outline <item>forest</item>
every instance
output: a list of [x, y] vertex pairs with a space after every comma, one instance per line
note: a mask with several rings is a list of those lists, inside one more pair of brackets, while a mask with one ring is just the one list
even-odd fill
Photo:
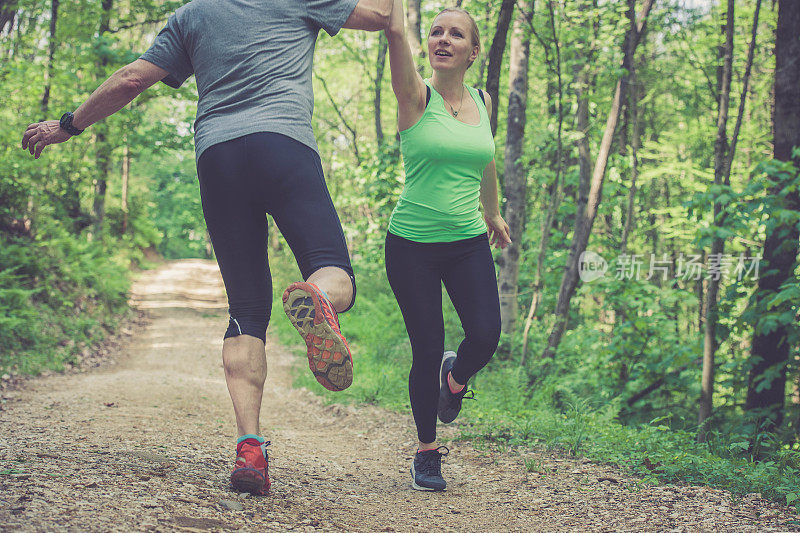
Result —
[[[800, 3], [792, 0], [466, 0], [450, 1], [406, 0], [407, 28], [420, 73], [431, 76], [425, 45], [429, 24], [442, 8], [459, 4], [478, 21], [482, 48], [465, 81], [491, 94], [502, 212], [511, 229], [512, 246], [495, 252], [504, 333], [497, 354], [473, 384], [480, 401], [468, 406], [469, 436], [506, 445], [546, 446], [628, 467], [648, 480], [680, 480], [717, 485], [741, 493], [759, 492], [789, 504], [800, 504], [800, 68]], [[197, 94], [192, 80], [176, 91], [160, 83], [74, 141], [47, 148], [38, 162], [19, 145], [27, 124], [73, 111], [104, 79], [145, 51], [180, 0], [0, 0], [0, 373], [5, 378], [67, 368], [129, 316], [128, 293], [132, 276], [158, 261], [190, 257], [213, 258], [200, 207], [192, 137]], [[407, 410], [408, 338], [383, 268], [383, 240], [404, 179], [384, 35], [346, 30], [333, 38], [321, 32], [314, 57], [314, 126], [328, 186], [344, 227], [358, 281], [358, 304], [340, 319], [354, 347], [356, 377], [353, 387], [329, 400], [372, 403]], [[271, 227], [270, 250], [276, 297], [297, 274], [291, 254], [277, 230]], [[292, 344], [294, 332], [279, 312], [272, 312], [271, 333]], [[461, 335], [458, 318], [445, 298], [448, 339]], [[297, 383], [313, 388], [313, 378], [301, 374]]]

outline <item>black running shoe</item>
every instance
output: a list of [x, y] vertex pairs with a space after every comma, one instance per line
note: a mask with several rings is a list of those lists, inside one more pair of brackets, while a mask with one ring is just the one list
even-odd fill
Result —
[[[466, 384], [462, 390], [455, 394], [451, 392], [448, 382], [448, 376], [452, 369], [456, 360], [456, 353], [449, 351], [444, 353], [440, 369], [440, 391], [438, 403], [438, 417], [441, 422], [446, 423], [452, 422], [458, 415], [460, 411], [463, 399], [474, 399], [474, 395], [473, 391], [468, 391]], [[469, 392], [472, 396], [465, 396]]]
[[430, 491], [441, 491], [446, 489], [446, 483], [441, 474], [441, 458], [449, 453], [449, 449], [443, 445], [438, 448], [415, 453], [415, 455], [411, 469], [412, 481], [412, 487], [417, 490]]

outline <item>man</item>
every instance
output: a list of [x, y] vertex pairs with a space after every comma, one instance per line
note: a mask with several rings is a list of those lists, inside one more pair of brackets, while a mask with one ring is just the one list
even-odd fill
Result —
[[352, 360], [347, 343], [339, 329], [337, 313], [350, 309], [355, 297], [355, 282], [341, 226], [326, 187], [311, 124], [313, 105], [311, 70], [315, 42], [320, 28], [333, 36], [342, 28], [376, 31], [386, 28], [392, 8], [392, 0], [194, 0], [176, 10], [145, 55], [114, 73], [74, 112], [53, 120], [29, 125], [21, 142], [37, 159], [47, 145], [63, 142], [99, 120], [113, 114], [159, 80], [176, 89], [193, 73], [196, 77], [199, 95], [195, 132], [197, 167], [204, 213], [229, 300], [230, 319], [223, 346], [223, 367], [238, 426], [237, 457], [231, 480], [234, 489], [263, 495], [270, 488], [266, 442], [260, 435], [259, 416], [266, 373], [265, 336], [271, 308], [272, 289], [267, 257], [267, 226], [265, 213], [270, 213], [292, 249], [305, 281], [291, 284], [283, 294], [284, 310], [307, 343], [309, 366], [319, 382], [330, 390], [342, 390], [352, 383]]

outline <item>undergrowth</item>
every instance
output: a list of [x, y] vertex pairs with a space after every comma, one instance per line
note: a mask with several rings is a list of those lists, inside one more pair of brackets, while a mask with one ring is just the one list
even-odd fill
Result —
[[111, 252], [100, 244], [51, 228], [46, 235], [42, 233], [34, 237], [0, 238], [0, 373], [35, 375], [45, 370], [62, 370], [66, 364], [76, 363], [80, 352], [108, 335], [128, 313], [127, 296], [130, 285], [129, 273], [130, 253], [123, 247]]

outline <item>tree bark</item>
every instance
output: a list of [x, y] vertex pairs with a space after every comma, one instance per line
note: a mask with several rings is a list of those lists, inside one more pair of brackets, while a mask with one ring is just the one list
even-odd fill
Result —
[[505, 334], [514, 331], [516, 321], [519, 266], [519, 261], [526, 214], [527, 184], [527, 175], [525, 166], [522, 160], [527, 106], [527, 80], [529, 59], [530, 39], [528, 29], [527, 2], [519, 1], [520, 8], [518, 16], [514, 23], [511, 46], [510, 80], [506, 143], [504, 157], [504, 188], [506, 200], [504, 217], [510, 228], [512, 244], [503, 249], [498, 261], [499, 269], [499, 288], [502, 330]]
[[[95, 238], [101, 239], [105, 213], [105, 198], [107, 186], [107, 179], [110, 170], [111, 146], [108, 140], [108, 124], [102, 120], [96, 127], [96, 134], [95, 138], [97, 147], [97, 173], [94, 183], [94, 199], [93, 203], [94, 231]], [[113, 0], [102, 0], [102, 12], [99, 30], [100, 37], [109, 30]], [[108, 57], [104, 53], [99, 62], [98, 81], [102, 80], [106, 75], [106, 68], [108, 64]]]
[[[776, 64], [774, 88], [774, 159], [781, 161], [793, 161], [795, 168], [800, 168], [800, 157], [793, 158], [793, 149], [800, 146], [800, 38], [800, 4], [795, 0], [779, 0], [775, 50]], [[788, 342], [789, 325], [780, 324], [770, 332], [755, 330], [751, 350], [751, 359], [754, 364], [749, 373], [745, 409], [749, 411], [761, 411], [761, 430], [774, 430], [782, 423], [785, 397], [786, 365], [791, 348]], [[779, 291], [782, 284], [793, 277], [797, 262], [799, 232], [797, 226], [776, 224], [767, 234], [763, 254], [763, 262], [755, 299], [756, 308], [766, 310], [766, 303]], [[800, 211], [800, 194], [795, 190], [786, 195], [785, 208]], [[778, 374], [768, 383], [763, 383], [765, 373], [770, 369], [778, 369]], [[773, 313], [791, 309], [788, 302], [768, 310]], [[785, 192], [779, 182], [770, 193], [777, 195]]]
[[515, 4], [515, 0], [502, 0], [496, 28], [488, 54], [488, 62], [486, 82], [486, 89], [495, 104], [492, 109], [492, 113], [490, 119], [491, 129], [494, 136], [497, 129], [499, 93], [499, 83], [503, 57], [507, 42], [507, 35], [514, 9]]
[[620, 250], [626, 250], [635, 215], [635, 204], [637, 188], [638, 172], [639, 163], [638, 158], [638, 150], [641, 144], [641, 128], [638, 111], [639, 91], [635, 70], [632, 70], [631, 75], [630, 96], [628, 109], [632, 126], [631, 151], [631, 183], [628, 196], [625, 218], [620, 246]]
[[[702, 443], [707, 441], [706, 420], [710, 417], [713, 409], [713, 399], [715, 356], [718, 345], [716, 337], [716, 329], [718, 322], [718, 308], [717, 301], [721, 276], [715, 275], [708, 280], [708, 290], [706, 294], [704, 342], [700, 400], [699, 407], [697, 441]], [[714, 170], [714, 185], [720, 186], [724, 183], [728, 144], [727, 127], [732, 70], [734, 17], [734, 0], [727, 0], [726, 23], [724, 27], [723, 63], [718, 98], [717, 131], [715, 145]], [[712, 242], [710, 256], [711, 262], [720, 257], [724, 250], [724, 240], [715, 237]], [[720, 228], [722, 224], [722, 205], [715, 200], [713, 208], [714, 227]]]
[[121, 179], [122, 177], [121, 194], [121, 209], [123, 214], [122, 231], [123, 235], [127, 233], [129, 219], [128, 200], [129, 168], [130, 170], [130, 155], [127, 143], [123, 146], [122, 167], [122, 172]]
[[576, 116], [576, 125], [580, 136], [576, 141], [579, 160], [579, 180], [576, 202], [575, 227], [582, 220], [586, 207], [591, 181], [591, 155], [589, 143], [589, 131], [590, 127], [589, 116], [589, 96], [588, 65], [578, 73], [576, 96], [577, 103]]
[[384, 141], [384, 135], [382, 126], [381, 113], [382, 84], [385, 70], [386, 57], [388, 49], [388, 41], [384, 33], [380, 31], [379, 38], [379, 45], [376, 63], [376, 70], [373, 105], [374, 109], [374, 114], [376, 137], [378, 145], [382, 145]]
[[[591, 182], [591, 156], [589, 142], [589, 132], [590, 128], [589, 115], [589, 108], [590, 88], [594, 85], [596, 76], [592, 73], [598, 41], [599, 29], [599, 20], [595, 17], [591, 24], [593, 28], [593, 39], [582, 65], [575, 67], [577, 109], [576, 110], [576, 126], [581, 135], [576, 141], [579, 158], [579, 181], [576, 202], [575, 224], [583, 217]], [[585, 0], [581, 6], [582, 10], [596, 9], [596, 0]], [[587, 20], [585, 29], [588, 31], [589, 20]]]
[[[581, 255], [586, 249], [601, 198], [602, 187], [614, 132], [619, 118], [621, 103], [627, 91], [627, 75], [623, 74], [617, 84], [603, 138], [600, 145], [592, 176], [592, 180], [585, 211], [581, 217], [577, 219], [567, 263], [567, 267], [562, 279], [557, 301], [555, 322], [548, 340], [548, 344], [543, 353], [542, 358], [553, 358], [566, 328], [571, 299], [577, 287]], [[624, 55], [632, 57], [644, 30], [647, 18], [654, 0], [645, 0], [639, 20], [626, 34], [626, 50], [629, 46], [632, 53]], [[629, 65], [623, 64], [623, 68], [627, 69]]]
[[419, 59], [417, 63], [417, 70], [421, 73], [424, 71], [423, 60], [426, 56], [426, 47], [423, 47], [421, 38], [422, 34], [421, 27], [421, 0], [408, 0], [407, 19], [407, 33], [412, 53], [415, 56]]
[[0, 34], [4, 31], [7, 25], [11, 24], [17, 12], [18, 6], [18, 2], [15, 0], [0, 0]]
[[50, 34], [48, 48], [48, 55], [47, 64], [44, 75], [44, 88], [40, 107], [42, 120], [48, 120], [49, 100], [54, 69], [54, 56], [57, 43], [56, 38], [56, 34], [59, 4], [59, 0], [51, 0]]

